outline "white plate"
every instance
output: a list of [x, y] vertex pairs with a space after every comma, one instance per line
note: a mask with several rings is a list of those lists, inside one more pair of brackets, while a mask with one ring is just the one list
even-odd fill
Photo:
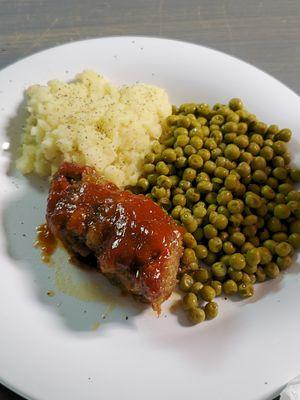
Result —
[[[0, 250], [0, 381], [28, 398], [40, 400], [126, 399], [137, 400], [169, 399], [176, 400], [184, 398], [214, 400], [255, 400], [269, 399], [284, 384], [300, 372], [300, 315], [299, 311], [300, 289], [299, 265], [295, 265], [283, 278], [259, 286], [253, 299], [239, 302], [220, 301], [220, 315], [216, 320], [193, 327], [185, 326], [184, 320], [169, 312], [171, 301], [163, 307], [161, 318], [124, 298], [117, 296], [117, 306], [110, 305], [119, 292], [100, 278], [95, 278], [102, 292], [114, 294], [108, 299], [87, 302], [59, 292], [55, 286], [55, 274], [71, 280], [78, 289], [78, 282], [95, 279], [68, 265], [63, 272], [57, 267], [47, 267], [40, 260], [40, 252], [32, 247], [36, 226], [44, 220], [46, 192], [37, 180], [28, 180], [19, 175], [11, 167], [7, 175], [11, 153], [3, 150], [0, 159], [1, 212], [2, 216]], [[227, 101], [233, 97], [242, 97], [246, 105], [264, 121], [293, 129], [295, 150], [300, 130], [300, 99], [295, 93], [265, 73], [241, 61], [216, 51], [196, 45], [169, 40], [139, 37], [113, 37], [73, 43], [47, 50], [20, 61], [0, 72], [0, 143], [10, 142], [14, 157], [21, 130], [23, 90], [32, 83], [45, 83], [52, 78], [71, 79], [77, 73], [87, 68], [99, 71], [118, 84], [138, 81], [156, 84], [166, 89], [175, 104], [190, 101], [214, 103]], [[55, 290], [55, 297], [46, 296], [49, 290]], [[63, 257], [60, 253], [56, 263], [60, 263]], [[100, 316], [107, 313], [105, 320]]]

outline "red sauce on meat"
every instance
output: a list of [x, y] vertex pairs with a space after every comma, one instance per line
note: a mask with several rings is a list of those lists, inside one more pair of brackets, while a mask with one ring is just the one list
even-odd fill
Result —
[[164, 281], [168, 279], [165, 261], [169, 259], [174, 248], [178, 249], [178, 255], [181, 251], [180, 243], [183, 231], [158, 205], [143, 195], [134, 195], [129, 192], [118, 189], [115, 185], [100, 178], [92, 168], [65, 163], [53, 179], [48, 197], [47, 222], [52, 233], [66, 245], [69, 249], [83, 257], [87, 257], [91, 252], [96, 256], [98, 266], [104, 274], [119, 276], [124, 279], [125, 285], [134, 291], [135, 281], [139, 280], [151, 297], [159, 294]]

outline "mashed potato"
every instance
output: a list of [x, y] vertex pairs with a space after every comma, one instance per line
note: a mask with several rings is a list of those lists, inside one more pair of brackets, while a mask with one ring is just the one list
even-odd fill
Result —
[[21, 155], [17, 162], [17, 167], [22, 173], [27, 174], [32, 172], [42, 176], [48, 176], [55, 172], [62, 161], [68, 161], [93, 166], [108, 179], [120, 186], [134, 185], [141, 171], [141, 167], [144, 155], [149, 151], [152, 141], [160, 137], [162, 120], [171, 113], [171, 109], [166, 92], [160, 88], [144, 84], [140, 84], [118, 88], [109, 82], [102, 76], [90, 71], [85, 71], [77, 76], [73, 83], [65, 83], [57, 80], [49, 82], [47, 86], [34, 85], [28, 89], [28, 110], [30, 114], [27, 120], [21, 146]]

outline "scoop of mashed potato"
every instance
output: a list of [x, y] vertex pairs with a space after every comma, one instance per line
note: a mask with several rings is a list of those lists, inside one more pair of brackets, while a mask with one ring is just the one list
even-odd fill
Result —
[[76, 77], [75, 81], [67, 83], [56, 80], [49, 82], [47, 86], [35, 85], [30, 87], [27, 91], [28, 100], [27, 105], [29, 113], [22, 140], [21, 155], [17, 162], [17, 168], [24, 174], [35, 173], [41, 176], [48, 176], [54, 173], [63, 161], [69, 161], [94, 167], [107, 178], [121, 187], [135, 184], [140, 173], [144, 156], [150, 149], [152, 142], [161, 135], [161, 123], [171, 112], [171, 106], [166, 92], [161, 88], [144, 84], [139, 84], [118, 88], [102, 76], [92, 71], [85, 71]]

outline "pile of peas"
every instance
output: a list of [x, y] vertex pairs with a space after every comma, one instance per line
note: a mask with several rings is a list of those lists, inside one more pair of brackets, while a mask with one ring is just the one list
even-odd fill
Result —
[[277, 125], [267, 125], [245, 110], [241, 99], [233, 98], [228, 105], [216, 104], [212, 108], [207, 104], [182, 104], [179, 108], [173, 107], [173, 112], [166, 120], [163, 133], [159, 141], [153, 143], [152, 152], [145, 156], [142, 176], [138, 181], [134, 191], [145, 194], [159, 204], [186, 230], [184, 237], [184, 251], [179, 272], [179, 286], [184, 295], [182, 303], [191, 322], [198, 323], [217, 316], [219, 308], [214, 298], [223, 294], [227, 296], [237, 294], [244, 298], [252, 296], [254, 292], [254, 284], [276, 276], [291, 266], [293, 253], [300, 245], [300, 192], [295, 190], [294, 182], [300, 182], [300, 171], [290, 166], [291, 157], [286, 148], [292, 134], [289, 129], [279, 129]]

